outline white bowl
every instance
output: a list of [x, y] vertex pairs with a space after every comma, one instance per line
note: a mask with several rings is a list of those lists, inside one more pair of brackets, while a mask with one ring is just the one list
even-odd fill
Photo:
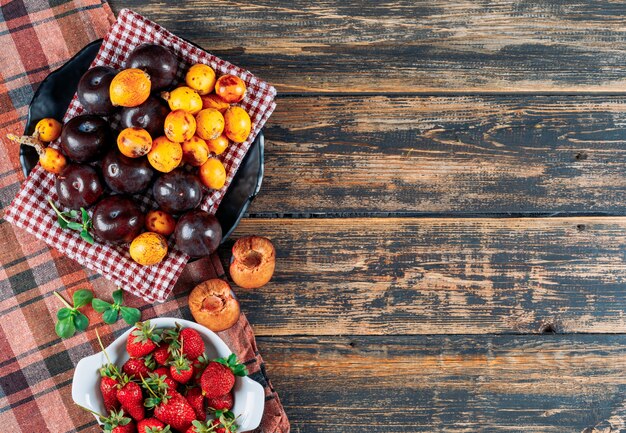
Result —
[[[91, 356], [81, 359], [75, 369], [72, 386], [72, 397], [75, 403], [102, 414], [106, 413], [102, 397], [99, 389], [100, 379], [99, 368], [107, 362], [103, 351]], [[231, 410], [237, 417], [238, 431], [246, 431], [253, 430], [259, 426], [263, 414], [265, 397], [263, 387], [255, 381], [247, 377], [236, 377], [234, 389], [234, 406]], [[232, 353], [226, 344], [213, 332], [203, 326], [191, 321], [175, 318], [157, 318], [149, 321], [158, 328], [174, 327], [177, 322], [184, 327], [192, 328], [199, 332], [203, 337], [208, 358], [227, 357]], [[127, 338], [133, 328], [130, 328], [105, 349], [111, 361], [121, 367], [130, 357], [125, 349]]]

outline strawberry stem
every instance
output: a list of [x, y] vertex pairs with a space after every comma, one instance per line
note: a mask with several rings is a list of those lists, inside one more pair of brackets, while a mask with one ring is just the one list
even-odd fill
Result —
[[76, 403], [75, 404], [82, 409], [95, 415], [99, 417], [100, 418], [105, 418], [104, 416], [99, 413], [94, 411], [90, 409], [80, 405]]

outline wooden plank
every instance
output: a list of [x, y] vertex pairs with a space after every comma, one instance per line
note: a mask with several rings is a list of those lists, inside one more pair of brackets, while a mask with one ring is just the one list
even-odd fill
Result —
[[451, 2], [443, 0], [382, 2], [377, 0], [350, 2], [339, 0], [305, 1], [282, 0], [158, 2], [146, 0], [111, 0], [114, 11], [128, 7], [158, 22], [178, 35], [190, 39], [216, 54], [255, 73], [276, 85], [281, 92], [431, 92], [435, 91], [496, 92], [520, 91], [525, 92], [579, 91], [584, 92], [623, 92], [626, 88], [626, 71], [624, 67], [626, 32], [624, 21], [626, 6], [623, 2], [611, 0], [513, 2], [506, 0], [479, 2], [470, 0]]
[[626, 423], [626, 378], [626, 336], [579, 335], [575, 336], [457, 336], [410, 337], [404, 336], [370, 337], [267, 337], [258, 339], [272, 383], [279, 393], [292, 423], [292, 431], [303, 433], [339, 432], [347, 433], [473, 432], [568, 432], [603, 433], [624, 431]]
[[307, 215], [317, 213], [396, 213], [414, 215], [450, 214], [545, 215], [560, 212], [626, 214], [626, 99], [622, 97], [560, 96], [545, 97], [527, 96], [397, 97], [334, 97], [288, 97], [280, 99], [277, 109], [265, 130], [267, 139], [266, 166], [262, 192], [251, 207], [251, 214], [270, 214]]
[[[581, 217], [576, 218], [474, 219], [419, 218], [287, 219], [244, 219], [232, 238], [254, 234], [271, 237], [277, 249], [276, 271], [272, 283], [255, 291], [237, 290], [244, 312], [248, 315], [257, 335], [432, 334], [462, 334], [571, 332], [626, 333], [626, 217]], [[227, 265], [232, 239], [223, 247], [222, 256]]]

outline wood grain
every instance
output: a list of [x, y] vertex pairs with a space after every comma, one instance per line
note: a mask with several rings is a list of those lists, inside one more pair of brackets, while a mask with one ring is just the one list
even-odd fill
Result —
[[373, 97], [282, 97], [266, 129], [266, 168], [262, 191], [249, 210], [254, 215], [294, 215], [363, 213], [423, 215], [466, 215], [470, 214], [513, 215], [568, 213], [602, 213], [624, 215], [626, 211], [626, 102], [623, 97], [559, 96], [543, 97], [539, 96]]
[[[626, 217], [581, 217], [577, 218], [469, 219], [424, 218], [278, 219], [244, 219], [232, 237], [255, 234], [273, 239], [277, 252], [277, 267], [272, 283], [255, 291], [237, 290], [244, 312], [248, 315], [257, 335], [305, 335], [462, 334], [570, 332], [622, 333], [626, 331]], [[226, 267], [232, 238], [220, 252]]]
[[626, 88], [626, 70], [624, 66], [626, 34], [624, 18], [626, 6], [623, 2], [611, 0], [544, 1], [540, 2], [482, 1], [370, 1], [348, 2], [339, 0], [297, 1], [256, 0], [211, 2], [200, 0], [186, 1], [112, 0], [113, 11], [128, 7], [163, 25], [177, 35], [187, 38], [229, 61], [248, 69], [276, 85], [280, 92], [446, 92], [453, 91], [476, 92], [624, 92]]
[[292, 431], [303, 433], [341, 432], [345, 433], [478, 432], [564, 432], [603, 433], [624, 431], [626, 424], [626, 338], [622, 335], [579, 335], [575, 336], [463, 336], [311, 337], [259, 337], [259, 347], [266, 361], [268, 371], [292, 421]]

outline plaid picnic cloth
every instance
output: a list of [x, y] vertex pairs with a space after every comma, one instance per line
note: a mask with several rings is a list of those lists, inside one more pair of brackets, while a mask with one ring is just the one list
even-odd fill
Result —
[[[5, 214], [7, 220], [28, 231], [71, 258], [99, 273], [108, 279], [150, 302], [163, 301], [168, 297], [188, 259], [183, 253], [171, 248], [164, 260], [150, 267], [139, 265], [131, 259], [127, 246], [100, 243], [90, 244], [83, 240], [77, 232], [61, 229], [57, 223], [56, 215], [47, 202], [48, 196], [56, 201], [55, 176], [37, 166], [30, 175]], [[239, 76], [246, 83], [247, 91], [244, 100], [239, 104], [249, 113], [252, 123], [252, 132], [244, 143], [232, 143], [220, 157], [226, 169], [226, 184], [221, 190], [208, 192], [201, 207], [214, 214], [218, 206], [252, 142], [275, 108], [274, 98], [276, 94], [275, 89], [249, 72], [216, 57], [172, 34], [160, 26], [125, 8], [120, 12], [117, 20], [106, 35], [92, 66], [106, 65], [121, 69], [128, 55], [139, 45], [146, 42], [159, 44], [169, 48], [180, 58], [179, 81], [183, 80], [183, 74], [192, 63], [205, 63], [215, 69], [218, 75], [230, 74]], [[75, 95], [63, 120], [71, 119], [84, 111]], [[145, 194], [141, 203], [144, 211], [158, 207], [150, 195]], [[117, 121], [113, 119], [113, 127]]]
[[[94, 332], [97, 328], [106, 346], [128, 327], [120, 320], [116, 325], [106, 325], [88, 306], [85, 312], [90, 320], [89, 330], [66, 340], [59, 339], [54, 332], [55, 315], [61, 305], [52, 292], [57, 291], [69, 299], [76, 289], [91, 289], [97, 297], [109, 300], [115, 285], [93, 271], [85, 268], [29, 234], [0, 218], [0, 348], [0, 432], [100, 432], [93, 417], [72, 404], [71, 393], [73, 369], [79, 360], [100, 350]], [[89, 42], [103, 36], [115, 21], [108, 4], [97, 0], [73, 0], [67, 1], [45, 0], [0, 0], [0, 134], [0, 212], [2, 216], [24, 180], [20, 167], [18, 146], [4, 139], [7, 133], [22, 134], [29, 101], [41, 81]], [[266, 401], [264, 417], [257, 432], [272, 433], [289, 433], [289, 423], [281, 404], [268, 379], [249, 323], [243, 313], [238, 324], [219, 334], [247, 365], [252, 377], [265, 387]], [[169, 316], [193, 320], [187, 305], [187, 293], [193, 285], [208, 278], [225, 276], [219, 258], [215, 255], [188, 265], [182, 273], [168, 301], [162, 304], [152, 305], [132, 295], [126, 295], [126, 304], [142, 309], [142, 319]]]

